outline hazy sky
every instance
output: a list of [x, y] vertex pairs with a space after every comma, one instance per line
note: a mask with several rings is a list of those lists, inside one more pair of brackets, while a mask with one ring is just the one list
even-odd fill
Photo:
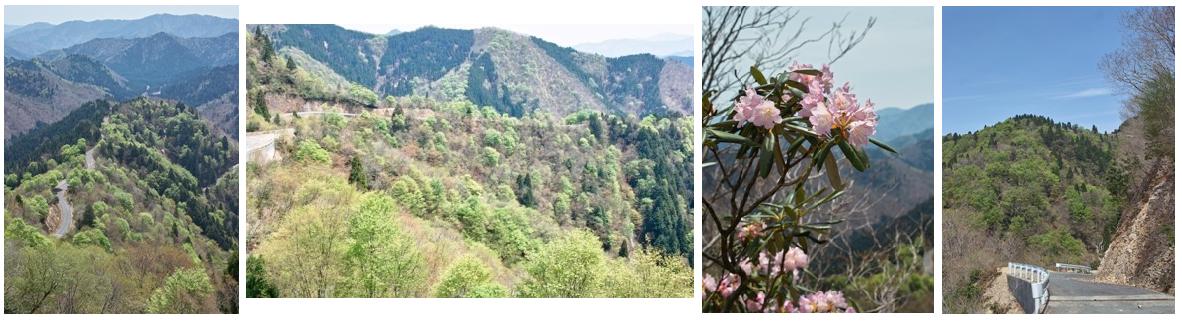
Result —
[[191, 14], [201, 14], [234, 19], [238, 18], [238, 6], [149, 6], [127, 5], [100, 6], [82, 5], [71, 5], [69, 6], [4, 6], [4, 24], [11, 25], [24, 25], [37, 22], [46, 22], [54, 24], [75, 20], [87, 21], [109, 19], [117, 19], [126, 20], [137, 19], [152, 15], [165, 13], [178, 15]]
[[1069, 122], [1087, 127], [1095, 125], [1102, 131], [1110, 131], [1119, 127], [1123, 96], [1114, 92], [1098, 65], [1102, 56], [1119, 48], [1123, 31], [1119, 17], [1130, 8], [1106, 7], [944, 7], [943, 20], [943, 133], [977, 130], [1018, 114], [1034, 114], [1047, 116], [1059, 122]]
[[[862, 30], [869, 17], [877, 17], [877, 22], [860, 44], [831, 67], [839, 86], [848, 80], [860, 100], [870, 99], [880, 108], [891, 107], [908, 108], [921, 104], [933, 102], [934, 89], [933, 26], [933, 7], [797, 7], [800, 17], [811, 17], [805, 35], [814, 35], [823, 31], [833, 23], [845, 17], [845, 31]], [[818, 66], [829, 60], [827, 43], [804, 46], [794, 60]]]
[[[694, 28], [692, 24], [677, 25], [655, 24], [622, 24], [600, 25], [584, 25], [580, 24], [560, 25], [537, 24], [531, 25], [497, 25], [493, 26], [472, 24], [436, 24], [437, 27], [461, 29], [475, 29], [485, 27], [495, 27], [510, 30], [515, 32], [538, 37], [563, 46], [571, 46], [579, 44], [615, 39], [638, 39], [670, 34], [693, 38]], [[340, 24], [346, 28], [376, 34], [385, 34], [391, 30], [410, 31], [423, 27], [423, 25], [370, 24]]]

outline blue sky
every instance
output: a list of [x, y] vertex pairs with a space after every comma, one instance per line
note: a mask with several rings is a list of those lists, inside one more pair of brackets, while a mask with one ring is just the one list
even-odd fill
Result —
[[1018, 114], [1034, 114], [1047, 116], [1059, 122], [1069, 122], [1089, 127], [1095, 125], [1102, 131], [1110, 131], [1120, 126], [1123, 95], [1116, 92], [1097, 65], [1102, 57], [1120, 47], [1123, 30], [1120, 22], [1121, 16], [1131, 8], [1109, 7], [943, 7], [943, 133], [961, 133], [977, 130]]
[[[934, 60], [933, 39], [934, 11], [932, 7], [795, 7], [799, 12], [799, 18], [810, 17], [810, 23], [806, 27], [806, 36], [824, 31], [830, 24], [845, 18], [845, 31], [861, 30], [869, 17], [877, 17], [877, 22], [861, 43], [831, 67], [838, 85], [848, 81], [860, 100], [871, 99], [880, 109], [888, 107], [909, 108], [921, 104], [933, 102], [934, 90]], [[828, 61], [829, 53], [827, 44], [804, 46], [794, 59], [802, 63], [808, 63], [817, 66]]]
[[4, 23], [10, 25], [24, 25], [36, 22], [46, 22], [54, 24], [75, 20], [89, 21], [107, 19], [138, 19], [155, 14], [166, 13], [179, 15], [190, 14], [201, 14], [234, 19], [238, 18], [238, 6], [158, 6], [124, 5], [101, 6], [87, 5], [53, 6], [15, 6], [5, 6]]

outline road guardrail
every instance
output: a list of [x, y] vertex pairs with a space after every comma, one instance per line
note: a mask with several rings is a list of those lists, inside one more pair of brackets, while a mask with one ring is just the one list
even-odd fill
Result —
[[1044, 268], [1034, 265], [1010, 262], [1008, 265], [1007, 275], [1007, 279], [1010, 290], [1026, 313], [1035, 314], [1042, 313], [1046, 306], [1049, 296], [1046, 288], [1049, 284], [1050, 274]]

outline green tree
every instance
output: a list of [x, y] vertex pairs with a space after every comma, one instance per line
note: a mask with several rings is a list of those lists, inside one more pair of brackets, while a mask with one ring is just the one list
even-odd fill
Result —
[[251, 298], [273, 298], [279, 296], [278, 289], [268, 281], [266, 274], [265, 261], [261, 256], [252, 255], [247, 258], [247, 267], [246, 276], [247, 280], [246, 291], [246, 297]]
[[346, 270], [346, 283], [350, 287], [342, 289], [345, 296], [380, 297], [403, 297], [417, 295], [425, 276], [425, 262], [410, 238], [402, 234], [396, 225], [394, 216], [395, 206], [393, 198], [383, 194], [373, 192], [362, 195], [359, 211], [349, 218], [347, 235], [349, 242], [348, 250], [345, 256]]
[[365, 190], [369, 189], [367, 177], [363, 168], [363, 166], [358, 156], [354, 155], [350, 160], [350, 169], [349, 182], [355, 185], [359, 188]]
[[186, 268], [175, 271], [167, 278], [162, 286], [153, 291], [147, 302], [147, 312], [156, 314], [165, 313], [175, 313], [186, 314], [210, 312], [213, 301], [211, 297], [214, 290], [209, 278], [201, 268]]
[[436, 286], [434, 296], [444, 298], [487, 297], [505, 297], [507, 293], [504, 287], [491, 280], [490, 269], [478, 259], [469, 255], [461, 258], [449, 266]]
[[320, 144], [310, 139], [304, 139], [299, 142], [294, 155], [294, 159], [299, 162], [326, 164], [330, 163], [331, 160], [328, 152], [321, 147]]
[[37, 221], [43, 221], [49, 213], [49, 207], [48, 203], [45, 198], [40, 195], [35, 195], [25, 199], [25, 206], [28, 212], [34, 215]]
[[599, 239], [587, 230], [575, 230], [565, 234], [555, 240], [545, 244], [536, 252], [529, 255], [524, 265], [527, 276], [518, 289], [524, 297], [555, 297], [564, 298], [595, 297], [603, 282], [604, 256]]

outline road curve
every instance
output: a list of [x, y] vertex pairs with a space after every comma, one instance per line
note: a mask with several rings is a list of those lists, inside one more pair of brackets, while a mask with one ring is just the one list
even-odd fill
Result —
[[58, 207], [60, 211], [61, 219], [56, 230], [52, 235], [56, 238], [60, 238], [66, 234], [73, 223], [73, 209], [66, 197], [69, 187], [67, 180], [59, 180], [59, 184], [55, 187]]

